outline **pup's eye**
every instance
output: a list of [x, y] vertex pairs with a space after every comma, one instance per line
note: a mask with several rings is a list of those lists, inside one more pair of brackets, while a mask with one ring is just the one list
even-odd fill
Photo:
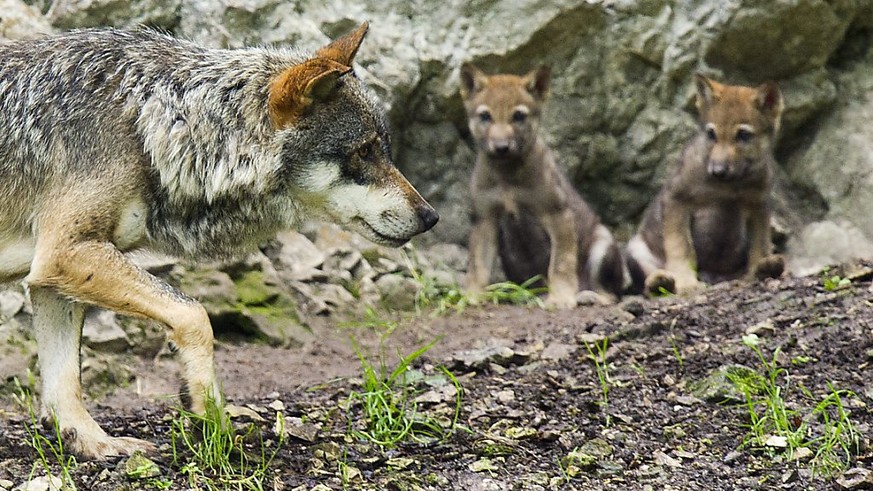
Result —
[[513, 122], [519, 123], [524, 122], [527, 118], [527, 113], [526, 113], [522, 111], [515, 111], [513, 114], [512, 118]]
[[706, 129], [706, 135], [708, 139], [709, 140], [713, 142], [717, 141], [717, 136], [715, 131], [714, 128], [710, 127]]
[[358, 148], [357, 152], [357, 156], [361, 159], [365, 160], [369, 158], [372, 154], [372, 143], [368, 143]]
[[486, 123], [491, 122], [492, 118], [491, 114], [490, 112], [486, 110], [487, 111], [481, 111], [479, 114], [479, 118], [481, 122]]
[[747, 143], [753, 139], [755, 133], [745, 129], [741, 128], [736, 131], [736, 141], [742, 143]]

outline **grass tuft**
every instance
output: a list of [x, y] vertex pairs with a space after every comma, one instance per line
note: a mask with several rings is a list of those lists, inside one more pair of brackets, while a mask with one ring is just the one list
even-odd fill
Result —
[[785, 401], [792, 388], [790, 375], [787, 369], [778, 366], [777, 361], [780, 349], [775, 349], [771, 358], [765, 357], [757, 335], [751, 334], [743, 337], [743, 342], [752, 349], [763, 369], [763, 374], [753, 371], [729, 374], [729, 380], [743, 393], [750, 420], [749, 431], [742, 445], [762, 449], [773, 457], [783, 449], [789, 459], [799, 456], [802, 448], [812, 455], [810, 466], [813, 472], [828, 477], [841, 473], [860, 450], [860, 436], [844, 405], [844, 398], [857, 397], [852, 391], [837, 390], [828, 382], [828, 394], [819, 401], [808, 389], [801, 386], [800, 390], [805, 397], [813, 403], [811, 407], [794, 409]]
[[419, 287], [415, 297], [415, 310], [419, 316], [423, 311], [429, 310], [432, 317], [440, 316], [453, 312], [459, 314], [464, 312], [468, 307], [484, 303], [497, 304], [508, 304], [530, 306], [546, 308], [541, 296], [548, 292], [548, 288], [533, 286], [542, 279], [539, 275], [533, 277], [520, 284], [509, 281], [492, 284], [486, 287], [484, 292], [475, 296], [470, 295], [460, 286], [456, 284], [447, 285], [441, 283], [433, 276], [421, 271], [417, 265], [420, 263], [413, 249], [412, 256], [404, 252], [404, 260], [412, 278], [418, 283]]
[[592, 360], [595, 365], [595, 369], [601, 391], [600, 399], [597, 403], [603, 410], [606, 417], [606, 427], [611, 426], [611, 417], [608, 411], [609, 402], [610, 380], [608, 369], [608, 363], [606, 358], [609, 339], [604, 337], [601, 341], [591, 343], [585, 342], [585, 345]]
[[[187, 476], [189, 485], [192, 489], [214, 491], [224, 490], [255, 491], [264, 491], [269, 465], [284, 444], [284, 418], [281, 412], [276, 412], [276, 430], [278, 441], [274, 448], [269, 450], [261, 432], [254, 424], [248, 425], [242, 433], [237, 433], [214, 398], [210, 397], [207, 401], [205, 414], [201, 415], [180, 409], [171, 426], [171, 437], [173, 464], [182, 474]], [[252, 454], [244, 442], [251, 441], [256, 433], [259, 444]]]
[[382, 447], [391, 448], [403, 442], [410, 441], [422, 443], [445, 438], [452, 433], [456, 426], [461, 407], [462, 391], [459, 381], [447, 368], [439, 367], [455, 388], [454, 416], [447, 428], [440, 420], [423, 412], [415, 399], [421, 392], [416, 386], [416, 381], [408, 376], [413, 363], [432, 347], [437, 341], [433, 341], [409, 354], [399, 357], [397, 365], [391, 368], [385, 363], [384, 355], [380, 356], [378, 362], [374, 363], [364, 355], [359, 346], [354, 345], [361, 364], [363, 381], [361, 391], [353, 391], [349, 397], [349, 408], [360, 407], [362, 419], [360, 427], [354, 428], [354, 418], [350, 417], [350, 432], [352, 436], [374, 443]]
[[[36, 473], [37, 469], [42, 468], [47, 475], [52, 476], [56, 464], [59, 471], [59, 478], [61, 482], [61, 491], [78, 491], [72, 476], [72, 472], [78, 464], [74, 456], [67, 453], [60, 435], [61, 434], [57, 418], [52, 415], [52, 422], [55, 439], [50, 439], [39, 432], [39, 420], [32, 392], [22, 386], [18, 378], [14, 378], [15, 390], [13, 398], [20, 407], [28, 413], [29, 423], [24, 425], [29, 439], [27, 443], [37, 454], [38, 459], [33, 463], [28, 481], [32, 480]], [[32, 372], [28, 371], [29, 386], [33, 387], [35, 383], [35, 378]]]

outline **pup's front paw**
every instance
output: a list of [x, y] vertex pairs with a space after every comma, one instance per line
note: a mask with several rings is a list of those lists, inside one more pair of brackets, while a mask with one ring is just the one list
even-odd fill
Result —
[[704, 287], [704, 283], [698, 281], [696, 277], [675, 277], [675, 283], [676, 289], [678, 294], [683, 295], [692, 293]]
[[468, 304], [476, 306], [484, 304], [485, 293], [483, 289], [469, 289], [469, 288], [464, 291], [464, 296], [466, 297]]
[[617, 298], [613, 295], [606, 293], [597, 292], [592, 290], [582, 290], [576, 294], [575, 298], [577, 306], [607, 306], [617, 303]]
[[665, 270], [659, 269], [647, 276], [644, 283], [644, 294], [648, 297], [655, 297], [673, 294], [677, 294], [677, 288], [676, 281], [672, 274]]
[[755, 265], [752, 270], [751, 279], [763, 280], [769, 278], [778, 278], [784, 273], [786, 268], [784, 256], [777, 254], [772, 254], [765, 257]]
[[545, 302], [546, 307], [563, 310], [575, 308], [577, 304], [575, 294], [566, 294], [550, 293], [547, 297]]

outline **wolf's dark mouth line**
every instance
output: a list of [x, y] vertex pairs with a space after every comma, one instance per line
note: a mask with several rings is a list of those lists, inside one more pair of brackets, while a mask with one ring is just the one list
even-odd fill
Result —
[[359, 223], [370, 233], [377, 239], [382, 242], [393, 244], [403, 244], [407, 242], [408, 238], [391, 237], [383, 234], [379, 232], [365, 220], [359, 217], [357, 217], [353, 220]]

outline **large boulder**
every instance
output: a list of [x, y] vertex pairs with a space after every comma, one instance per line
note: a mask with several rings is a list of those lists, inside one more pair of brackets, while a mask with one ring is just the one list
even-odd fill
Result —
[[[863, 212], [872, 206], [870, 178], [871, 107], [871, 74], [873, 60], [868, 53], [873, 29], [873, 0], [700, 1], [680, 0], [557, 0], [423, 1], [388, 0], [287, 2], [283, 0], [55, 0], [47, 18], [60, 28], [148, 23], [208, 45], [233, 47], [277, 44], [312, 49], [368, 19], [372, 29], [359, 54], [357, 73], [379, 93], [389, 110], [394, 127], [396, 163], [439, 210], [443, 220], [421, 241], [465, 243], [469, 227], [469, 177], [474, 157], [457, 88], [459, 65], [469, 59], [487, 71], [525, 72], [544, 62], [553, 66], [552, 94], [544, 115], [543, 132], [574, 183], [621, 238], [629, 236], [690, 133], [694, 131], [692, 75], [698, 71], [728, 82], [755, 84], [772, 78], [781, 84], [787, 103], [778, 155], [781, 164], [777, 216], [795, 242], [808, 224], [823, 220], [850, 225], [869, 238], [873, 227]], [[788, 248], [793, 255], [816, 249], [815, 243]], [[863, 247], [847, 254], [864, 254]]]

